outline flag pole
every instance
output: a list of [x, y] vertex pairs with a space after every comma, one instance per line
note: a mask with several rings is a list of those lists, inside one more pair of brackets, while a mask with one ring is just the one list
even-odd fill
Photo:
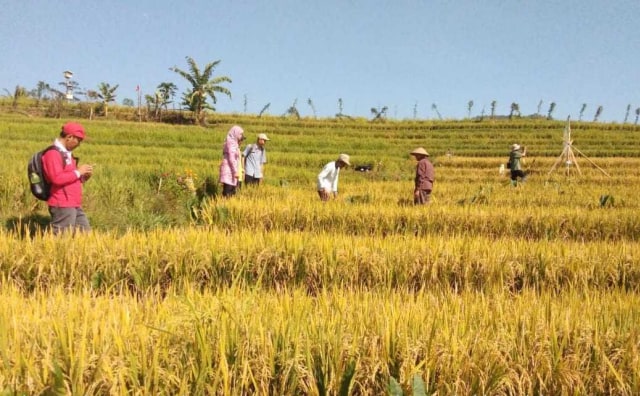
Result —
[[138, 114], [139, 122], [141, 122], [141, 97], [140, 86], [138, 85], [136, 86], [137, 98], [137, 105], [138, 109], [137, 110]]

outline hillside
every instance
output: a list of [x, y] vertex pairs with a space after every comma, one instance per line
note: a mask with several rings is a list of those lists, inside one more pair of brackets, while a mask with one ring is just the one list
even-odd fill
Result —
[[[541, 120], [443, 121], [290, 120], [277, 117], [214, 115], [207, 127], [103, 119], [83, 120], [89, 136], [74, 153], [96, 169], [86, 186], [83, 206], [95, 231], [88, 235], [55, 237], [45, 232], [49, 217], [46, 205], [30, 196], [25, 169], [29, 155], [51, 143], [64, 120], [1, 113], [0, 138], [6, 162], [0, 169], [0, 244], [0, 351], [4, 363], [0, 369], [0, 392], [11, 394], [77, 393], [82, 394], [384, 394], [391, 388], [417, 394], [638, 394], [640, 257], [639, 148], [636, 126], [573, 122], [573, 139], [586, 158], [550, 172], [562, 148], [563, 122]], [[258, 188], [242, 188], [234, 198], [222, 199], [217, 181], [222, 142], [233, 123], [244, 126], [250, 144], [262, 131], [270, 136], [265, 183]], [[321, 203], [316, 192], [316, 173], [341, 152], [349, 153], [354, 164], [372, 164], [372, 171], [341, 170], [338, 199]], [[415, 162], [407, 153], [418, 145], [427, 148], [437, 171], [431, 205], [412, 205]], [[525, 167], [531, 173], [526, 183], [514, 188], [499, 170], [513, 141], [529, 147]]]

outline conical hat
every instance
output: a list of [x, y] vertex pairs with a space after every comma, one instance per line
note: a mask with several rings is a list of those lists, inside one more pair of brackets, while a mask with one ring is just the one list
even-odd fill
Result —
[[429, 156], [429, 154], [424, 148], [420, 147], [415, 149], [409, 154], [414, 155], [420, 155]]

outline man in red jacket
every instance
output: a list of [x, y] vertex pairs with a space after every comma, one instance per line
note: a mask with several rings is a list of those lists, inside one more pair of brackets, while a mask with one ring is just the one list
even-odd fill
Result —
[[51, 194], [47, 202], [51, 216], [52, 233], [56, 234], [66, 231], [90, 231], [91, 227], [87, 218], [82, 209], [82, 184], [91, 177], [93, 169], [91, 165], [86, 164], [78, 166], [76, 158], [72, 156], [72, 151], [78, 147], [85, 137], [85, 130], [80, 123], [69, 122], [63, 125], [60, 135], [54, 142], [56, 149], [47, 151], [42, 157], [43, 169], [45, 177], [51, 186]]

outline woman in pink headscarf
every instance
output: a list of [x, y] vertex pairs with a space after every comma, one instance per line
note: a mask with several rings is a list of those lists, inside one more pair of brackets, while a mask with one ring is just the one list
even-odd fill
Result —
[[223, 158], [220, 167], [220, 182], [223, 186], [222, 196], [226, 197], [232, 196], [236, 193], [236, 189], [241, 176], [241, 164], [240, 143], [244, 138], [244, 130], [239, 126], [235, 125], [228, 132], [223, 148]]

